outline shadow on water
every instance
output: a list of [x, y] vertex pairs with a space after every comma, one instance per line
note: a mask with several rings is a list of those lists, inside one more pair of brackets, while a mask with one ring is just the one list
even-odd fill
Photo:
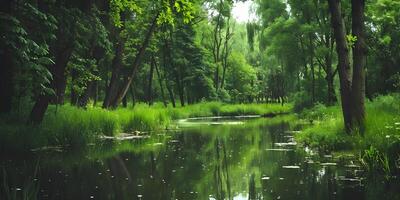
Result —
[[[275, 118], [273, 119], [257, 119], [247, 120], [243, 123], [203, 124], [185, 128], [180, 131], [172, 133], [153, 134], [150, 138], [145, 138], [121, 142], [104, 141], [95, 146], [90, 146], [81, 152], [67, 151], [63, 152], [45, 151], [33, 152], [29, 154], [19, 155], [8, 153], [1, 156], [0, 171], [1, 186], [0, 191], [0, 199], [24, 199], [23, 195], [30, 197], [25, 199], [154, 199], [252, 199], [313, 199], [317, 200], [334, 199], [388, 200], [399, 199], [399, 180], [394, 180], [383, 185], [380, 179], [369, 180], [363, 178], [362, 171], [354, 160], [339, 161], [328, 155], [323, 156], [313, 155], [296, 146], [293, 136], [296, 127], [285, 118]], [[201, 122], [208, 122], [202, 118]]]

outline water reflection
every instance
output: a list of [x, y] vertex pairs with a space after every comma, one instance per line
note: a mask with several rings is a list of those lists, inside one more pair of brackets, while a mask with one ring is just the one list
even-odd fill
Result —
[[267, 200], [278, 199], [380, 199], [400, 199], [398, 193], [400, 184], [395, 179], [392, 184], [382, 185], [380, 181], [361, 180], [360, 174], [356, 173], [357, 168], [345, 167], [351, 161], [332, 165], [324, 165], [319, 163], [337, 163], [332, 157], [314, 158], [292, 145], [281, 145], [292, 141], [294, 127], [285, 119], [258, 119], [247, 121], [241, 125], [216, 125], [195, 126], [176, 133], [156, 134], [149, 138], [115, 143], [107, 141], [97, 147], [90, 147], [83, 152], [37, 152], [21, 155], [6, 153], [1, 156], [1, 168], [0, 179], [2, 183], [0, 199], [21, 199], [24, 195], [34, 199], [174, 199], [263, 199]]

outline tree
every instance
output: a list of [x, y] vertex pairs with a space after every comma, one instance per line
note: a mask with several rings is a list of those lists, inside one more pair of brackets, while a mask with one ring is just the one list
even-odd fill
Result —
[[349, 37], [356, 39], [353, 50], [353, 75], [351, 78], [351, 71], [349, 51], [349, 45], [347, 41], [348, 37], [346, 34], [346, 29], [344, 20], [342, 17], [341, 4], [340, 0], [328, 0], [331, 15], [332, 27], [333, 28], [336, 42], [336, 46], [338, 57], [338, 69], [339, 73], [341, 98], [345, 129], [349, 133], [355, 129], [360, 129], [361, 131], [364, 129], [365, 111], [364, 99], [365, 93], [365, 52], [364, 29], [363, 31], [364, 23], [364, 13], [365, 1], [352, 0], [352, 31], [353, 35]]

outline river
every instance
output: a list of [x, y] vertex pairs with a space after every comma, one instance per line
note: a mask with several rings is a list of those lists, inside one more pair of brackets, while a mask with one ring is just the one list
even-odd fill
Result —
[[118, 141], [103, 140], [96, 145], [92, 144], [79, 150], [67, 150], [63, 148], [49, 148], [22, 154], [8, 152], [2, 154], [0, 166], [1, 197], [8, 199], [23, 199], [24, 194], [30, 199], [65, 199], [69, 200], [92, 199], [114, 199], [118, 200], [133, 199], [176, 199], [180, 200], [233, 199], [237, 200], [258, 199], [274, 200], [272, 199], [313, 200], [345, 199], [354, 200], [358, 199], [385, 200], [399, 199], [400, 184], [383, 184], [379, 178], [373, 180], [367, 179], [356, 156], [349, 153], [334, 155], [316, 153], [298, 145], [293, 138], [302, 128], [283, 116], [271, 119], [266, 118], [198, 119], [184, 120], [177, 124], [179, 129], [156, 133], [152, 133], [150, 137], [137, 138], [132, 140]]

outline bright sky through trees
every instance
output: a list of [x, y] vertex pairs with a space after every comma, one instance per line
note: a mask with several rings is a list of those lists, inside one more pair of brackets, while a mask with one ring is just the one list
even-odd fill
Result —
[[254, 21], [258, 18], [257, 17], [254, 11], [253, 12], [254, 2], [252, 1], [246, 1], [244, 2], [237, 2], [235, 3], [233, 8], [232, 13], [235, 19], [239, 22], [245, 23], [246, 22], [250, 21]]

